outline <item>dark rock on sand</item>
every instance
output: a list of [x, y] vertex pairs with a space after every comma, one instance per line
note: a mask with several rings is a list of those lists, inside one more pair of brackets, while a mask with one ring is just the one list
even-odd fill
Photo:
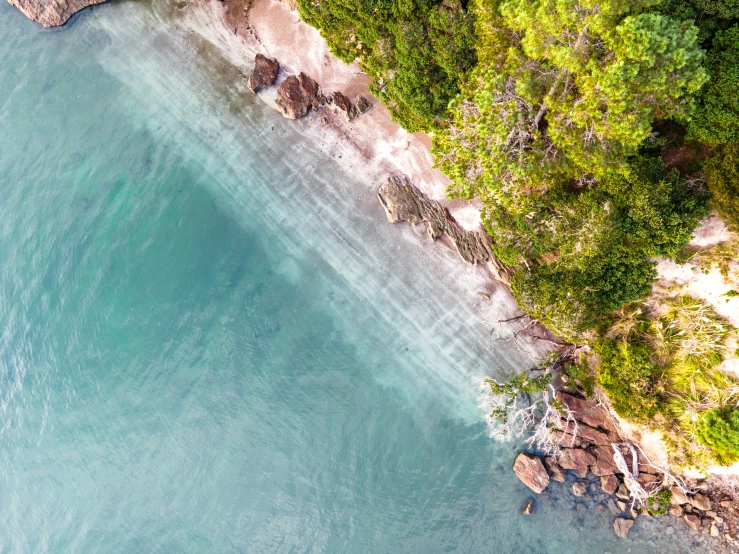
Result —
[[630, 530], [634, 524], [634, 520], [623, 518], [617, 518], [614, 522], [614, 530], [617, 536], [621, 538], [627, 538]]
[[480, 230], [470, 231], [461, 227], [448, 210], [437, 201], [430, 199], [405, 177], [391, 177], [379, 188], [378, 197], [386, 212], [388, 219], [391, 223], [406, 221], [414, 225], [424, 221], [428, 222], [428, 232], [431, 238], [435, 240], [445, 234], [451, 239], [463, 260], [469, 264], [487, 264], [500, 280], [509, 283], [512, 275], [511, 269], [500, 261], [492, 252], [490, 239], [482, 226]]
[[525, 453], [520, 453], [516, 459], [513, 468], [518, 478], [535, 493], [539, 494], [549, 485], [549, 477], [539, 457]]
[[63, 25], [77, 12], [89, 6], [105, 2], [105, 0], [9, 0], [10, 3], [18, 8], [29, 18], [40, 23], [46, 27], [51, 27]]
[[318, 85], [313, 79], [301, 72], [298, 76], [290, 76], [278, 87], [275, 107], [281, 112], [283, 116], [289, 119], [297, 119], [306, 115], [311, 108], [315, 109], [326, 103], [325, 98], [320, 94]]
[[257, 93], [261, 90], [270, 86], [274, 83], [279, 72], [280, 67], [279, 63], [276, 59], [267, 57], [262, 54], [257, 54], [255, 58], [255, 65], [254, 69], [250, 75], [248, 81], [248, 87], [252, 92]]

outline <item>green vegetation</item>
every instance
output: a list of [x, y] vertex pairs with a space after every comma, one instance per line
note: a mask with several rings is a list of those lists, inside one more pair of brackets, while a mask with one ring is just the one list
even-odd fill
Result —
[[697, 426], [696, 433], [698, 440], [703, 444], [712, 449], [723, 463], [730, 464], [739, 460], [739, 410], [729, 406], [722, 408], [714, 408], [704, 413]]
[[[706, 162], [704, 168], [705, 178], [712, 196], [712, 206], [723, 220], [735, 230], [739, 230], [739, 143], [726, 146], [709, 158]], [[739, 117], [735, 120], [739, 123]], [[739, 101], [739, 96], [735, 98]]]
[[445, 118], [447, 106], [459, 91], [458, 80], [476, 64], [475, 40], [473, 30], [473, 20], [458, 0], [368, 0], [359, 2], [354, 0], [298, 0], [299, 13], [305, 21], [319, 29], [334, 54], [348, 63], [359, 58], [361, 68], [374, 79], [370, 90], [384, 102], [398, 122], [410, 131], [429, 130]]
[[[346, 62], [356, 59], [374, 80], [372, 89], [406, 129], [431, 131], [436, 165], [451, 178], [450, 196], [483, 201], [483, 221], [498, 257], [516, 271], [510, 285], [521, 307], [565, 339], [590, 345], [597, 354], [598, 367], [571, 363], [565, 370], [582, 389], [591, 393], [596, 381], [609, 396], [619, 415], [663, 430], [677, 463], [689, 464], [728, 459], [724, 450], [707, 442], [718, 421], [703, 415], [737, 402], [737, 383], [715, 368], [726, 355], [726, 337], [734, 331], [705, 305], [689, 297], [651, 298], [649, 310], [642, 303], [654, 286], [657, 258], [691, 259], [705, 270], [718, 266], [731, 285], [739, 291], [739, 246], [730, 242], [706, 250], [685, 248], [696, 225], [711, 206], [731, 226], [739, 229], [739, 0], [369, 0], [297, 0], [302, 18], [320, 29], [333, 51]], [[514, 382], [516, 390], [532, 383]]]

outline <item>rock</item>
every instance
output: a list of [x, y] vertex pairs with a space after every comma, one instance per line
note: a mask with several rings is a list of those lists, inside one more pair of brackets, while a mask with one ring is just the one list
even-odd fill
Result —
[[733, 506], [734, 502], [731, 500], [724, 500], [720, 502], [720, 506], [726, 508], [730, 508]]
[[720, 533], [716, 525], [711, 525], [710, 530], [710, 535], [713, 537], [718, 537]]
[[9, 0], [10, 4], [15, 6], [29, 18], [40, 23], [46, 27], [60, 26], [64, 24], [76, 13], [89, 6], [104, 3], [106, 0], [57, 0], [53, 1], [47, 0]]
[[310, 108], [315, 109], [326, 102], [324, 97], [320, 95], [318, 85], [313, 79], [301, 72], [298, 76], [290, 76], [278, 87], [275, 107], [281, 112], [283, 116], [289, 119], [297, 119], [306, 115]]
[[[352, 121], [367, 110], [362, 111], [358, 106], [354, 104], [342, 93], [337, 91], [332, 95], [331, 102], [337, 109], [343, 113], [347, 121]], [[365, 100], [364, 97], [359, 97]]]
[[280, 68], [279, 62], [275, 59], [268, 57], [258, 53], [255, 57], [255, 66], [249, 77], [247, 85], [252, 92], [257, 93], [261, 90], [272, 85], [276, 79]]
[[626, 502], [622, 500], [619, 500], [615, 502], [620, 511], [621, 512], [625, 512], [628, 506]]
[[535, 504], [533, 499], [529, 499], [523, 509], [522, 512], [523, 515], [531, 515], [533, 512], [535, 505]]
[[688, 503], [688, 499], [684, 492], [677, 486], [672, 486], [670, 490], [672, 494], [670, 502], [673, 505], [683, 505]]
[[596, 446], [595, 451], [596, 460], [591, 469], [594, 475], [601, 477], [614, 474], [619, 472], [613, 456], [613, 450], [611, 446]]
[[574, 470], [585, 467], [587, 471], [587, 467], [595, 463], [596, 459], [593, 455], [583, 449], [575, 448], [562, 448], [558, 460], [559, 465], [564, 469], [569, 469]]
[[616, 492], [616, 496], [620, 499], [625, 500], [629, 500], [631, 497], [630, 493], [626, 486], [622, 483], [618, 486], [618, 488]]
[[577, 468], [573, 470], [573, 471], [578, 478], [583, 479], [587, 476], [588, 472], [588, 467], [586, 466], [582, 466], [584, 467]]
[[700, 531], [701, 527], [701, 519], [697, 516], [692, 514], [688, 514], [683, 517], [688, 526], [695, 531]]
[[698, 493], [689, 499], [690, 504], [695, 508], [702, 511], [707, 511], [711, 509], [710, 500], [704, 494]]
[[565, 482], [566, 477], [564, 471], [557, 463], [554, 459], [550, 457], [546, 457], [544, 460], [544, 464], [548, 471], [552, 479], [559, 482]]
[[549, 477], [546, 470], [539, 457], [521, 452], [515, 460], [513, 467], [514, 471], [519, 479], [535, 493], [539, 494], [549, 485]]
[[668, 513], [673, 516], [680, 517], [684, 515], [683, 509], [678, 505], [674, 505], [669, 508]]
[[437, 201], [430, 199], [416, 187], [406, 177], [390, 177], [378, 190], [378, 199], [385, 209], [388, 220], [392, 223], [406, 221], [414, 225], [424, 221], [428, 222], [428, 233], [434, 240], [446, 234], [452, 241], [463, 260], [470, 265], [486, 264], [499, 280], [509, 284], [513, 273], [511, 269], [500, 261], [492, 252], [490, 239], [483, 227], [476, 231], [466, 230], [459, 225], [449, 211]]
[[586, 512], [588, 511], [588, 507], [585, 504], [581, 503], [577, 503], [575, 507], [576, 511], [576, 512], [581, 514]]
[[714, 519], [716, 518], [718, 514], [714, 511], [713, 510], [709, 510], [705, 512], [705, 514], [706, 516], [711, 518]]
[[580, 497], [584, 495], [587, 491], [588, 487], [588, 482], [579, 481], [572, 484], [572, 492], [575, 496]]
[[658, 477], [652, 474], [646, 473], [640, 473], [637, 478], [637, 482], [646, 490], [649, 492], [654, 490], [659, 487], [660, 481]]
[[358, 95], [355, 100], [356, 108], [360, 115], [365, 113], [371, 109], [371, 104], [366, 97], [362, 95]]
[[609, 448], [612, 441], [609, 435], [586, 424], [582, 423], [575, 425], [575, 422], [571, 421], [568, 424], [565, 420], [561, 420], [558, 427], [563, 431], [570, 434], [577, 433], [577, 436], [583, 440], [586, 440], [600, 446], [609, 445]]
[[606, 505], [609, 511], [612, 515], [617, 515], [621, 513], [622, 512], [618, 507], [615, 501], [611, 498], [609, 498]]
[[602, 490], [608, 494], [614, 494], [619, 484], [618, 478], [614, 475], [607, 475], [601, 477], [601, 486]]
[[593, 428], [601, 428], [607, 431], [615, 434], [617, 440], [617, 429], [609, 413], [603, 408], [591, 401], [579, 398], [559, 390], [556, 394], [557, 399], [564, 403], [574, 414], [576, 419], [583, 422]]
[[634, 520], [623, 518], [617, 518], [614, 522], [614, 530], [616, 535], [621, 538], [627, 538], [630, 530], [634, 524]]
[[558, 444], [564, 447], [573, 448], [577, 448], [581, 447], [583, 442], [581, 438], [565, 432], [560, 430], [552, 431], [552, 439]]

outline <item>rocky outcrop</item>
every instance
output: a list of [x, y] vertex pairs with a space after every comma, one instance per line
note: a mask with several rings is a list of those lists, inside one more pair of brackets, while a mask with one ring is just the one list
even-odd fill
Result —
[[479, 230], [471, 231], [462, 228], [456, 221], [447, 208], [443, 207], [440, 202], [430, 199], [405, 177], [391, 177], [379, 188], [378, 197], [386, 212], [388, 219], [391, 223], [406, 221], [413, 225], [424, 221], [428, 223], [428, 233], [434, 240], [446, 234], [452, 241], [463, 260], [469, 264], [487, 264], [500, 280], [509, 283], [513, 272], [493, 254], [490, 239], [482, 226]]
[[614, 494], [617, 489], [619, 485], [619, 479], [614, 475], [601, 476], [601, 488], [605, 493], [610, 495]]
[[247, 83], [249, 88], [252, 92], [257, 93], [261, 90], [270, 86], [274, 83], [279, 73], [280, 65], [276, 59], [267, 57], [262, 54], [257, 54], [255, 58], [255, 65], [254, 69], [250, 75]]
[[549, 485], [549, 477], [546, 470], [539, 457], [525, 453], [520, 453], [517, 457], [514, 463], [513, 469], [518, 478], [535, 493], [539, 494]]
[[320, 93], [318, 85], [312, 78], [301, 72], [298, 76], [291, 75], [278, 87], [275, 107], [281, 112], [283, 116], [289, 119], [297, 119], [306, 115], [311, 108], [315, 109], [326, 104], [326, 99]]
[[576, 470], [584, 467], [587, 471], [588, 466], [592, 465], [596, 460], [594, 456], [585, 450], [576, 448], [562, 448], [558, 461], [559, 465], [564, 469]]
[[29, 18], [40, 23], [46, 27], [51, 27], [64, 25], [74, 14], [83, 9], [92, 5], [104, 3], [107, 0], [9, 0], [10, 3], [18, 8]]
[[566, 478], [564, 471], [554, 459], [550, 457], [546, 457], [544, 460], [545, 467], [546, 467], [552, 479], [559, 482], [565, 482]]
[[610, 434], [616, 441], [618, 436], [617, 428], [612, 417], [607, 410], [588, 400], [582, 399], [559, 390], [556, 394], [558, 400], [562, 402], [572, 411], [575, 418], [576, 419], [595, 429], [601, 428]]

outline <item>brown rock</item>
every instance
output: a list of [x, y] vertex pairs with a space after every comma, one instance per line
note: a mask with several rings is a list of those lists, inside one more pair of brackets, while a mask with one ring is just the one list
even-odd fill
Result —
[[47, 27], [60, 26], [64, 24], [76, 13], [89, 6], [105, 2], [105, 0], [24, 0], [9, 0], [10, 3], [22, 11], [28, 18], [38, 22]]
[[683, 509], [678, 505], [674, 505], [669, 508], [668, 513], [673, 516], [680, 517], [684, 515]]
[[695, 508], [702, 511], [707, 511], [711, 509], [710, 500], [704, 494], [698, 493], [689, 499], [690, 504]]
[[557, 427], [562, 431], [571, 435], [576, 433], [579, 438], [589, 441], [597, 445], [610, 445], [612, 441], [608, 434], [598, 430], [584, 423], [577, 423], [573, 421], [568, 421], [561, 419]]
[[549, 485], [549, 477], [539, 457], [525, 453], [520, 453], [516, 459], [513, 468], [518, 478], [534, 492], [539, 494]]
[[591, 454], [583, 449], [575, 448], [562, 448], [558, 460], [559, 465], [564, 469], [568, 469], [575, 470], [583, 468], [587, 469], [588, 467], [596, 462], [596, 458]]
[[683, 505], [688, 503], [688, 499], [684, 492], [677, 486], [673, 486], [670, 490], [672, 494], [670, 502], [673, 505]]
[[646, 490], [649, 492], [659, 487], [660, 481], [658, 477], [652, 474], [646, 473], [640, 473], [637, 478], [637, 482]]
[[733, 506], [734, 502], [731, 500], [724, 500], [720, 502], [720, 506], [726, 508], [730, 508]]
[[713, 537], [718, 537], [720, 533], [716, 525], [711, 525], [710, 530], [710, 535]]
[[626, 511], [626, 510], [628, 506], [626, 502], [622, 500], [619, 500], [615, 502], [620, 511], [622, 512]]
[[281, 112], [283, 116], [289, 119], [297, 119], [306, 115], [310, 108], [315, 109], [326, 101], [319, 93], [318, 85], [313, 79], [301, 72], [297, 77], [290, 76], [278, 87], [275, 107]]
[[575, 474], [577, 477], [582, 479], [586, 477], [588, 473], [588, 469], [587, 465], [582, 467], [578, 468], [572, 470]]
[[445, 234], [450, 238], [463, 260], [470, 265], [486, 264], [499, 280], [509, 284], [513, 271], [499, 260], [492, 252], [490, 239], [483, 227], [478, 231], [469, 231], [459, 225], [449, 211], [437, 201], [430, 199], [406, 178], [398, 176], [389, 178], [378, 190], [378, 199], [385, 209], [388, 220], [392, 223], [407, 221], [413, 225], [426, 221], [428, 225], [428, 232], [433, 241]]
[[560, 430], [552, 430], [552, 439], [558, 444], [564, 447], [573, 448], [579, 448], [582, 444], [582, 439], [578, 436], [573, 435]]
[[613, 433], [617, 434], [617, 430], [610, 415], [605, 409], [590, 401], [576, 397], [559, 390], [556, 394], [558, 400], [564, 403], [574, 414], [576, 419], [594, 428], [601, 428]]
[[551, 479], [560, 482], [564, 482], [566, 478], [564, 471], [557, 463], [554, 459], [550, 457], [546, 457], [544, 460], [544, 464], [550, 475]]
[[522, 514], [525, 515], [531, 515], [533, 512], [535, 505], [534, 501], [533, 499], [529, 499], [526, 504], [522, 510]]
[[619, 472], [613, 456], [613, 450], [611, 446], [597, 446], [595, 449], [596, 462], [591, 469], [594, 474], [595, 475], [600, 477], [614, 474]]
[[602, 490], [608, 494], [614, 494], [619, 484], [618, 478], [614, 475], [607, 475], [601, 477], [601, 486]]
[[587, 482], [579, 481], [572, 484], [572, 492], [575, 496], [580, 497], [584, 495], [587, 491], [589, 483]]
[[621, 513], [621, 511], [618, 507], [615, 501], [611, 498], [609, 498], [607, 502], [607, 507], [609, 511], [612, 515], [617, 515]]
[[634, 524], [634, 520], [623, 518], [617, 518], [614, 522], [614, 530], [616, 535], [621, 538], [627, 538], [630, 530]]
[[371, 104], [364, 95], [358, 95], [355, 101], [356, 108], [359, 114], [363, 114], [367, 112], [371, 108]]
[[693, 514], [684, 515], [684, 519], [688, 526], [695, 531], [700, 531], [701, 527], [701, 518]]
[[255, 66], [249, 77], [247, 85], [252, 92], [257, 93], [261, 90], [272, 85], [276, 79], [280, 68], [279, 62], [275, 59], [267, 57], [262, 54], [257, 54], [255, 58]]

